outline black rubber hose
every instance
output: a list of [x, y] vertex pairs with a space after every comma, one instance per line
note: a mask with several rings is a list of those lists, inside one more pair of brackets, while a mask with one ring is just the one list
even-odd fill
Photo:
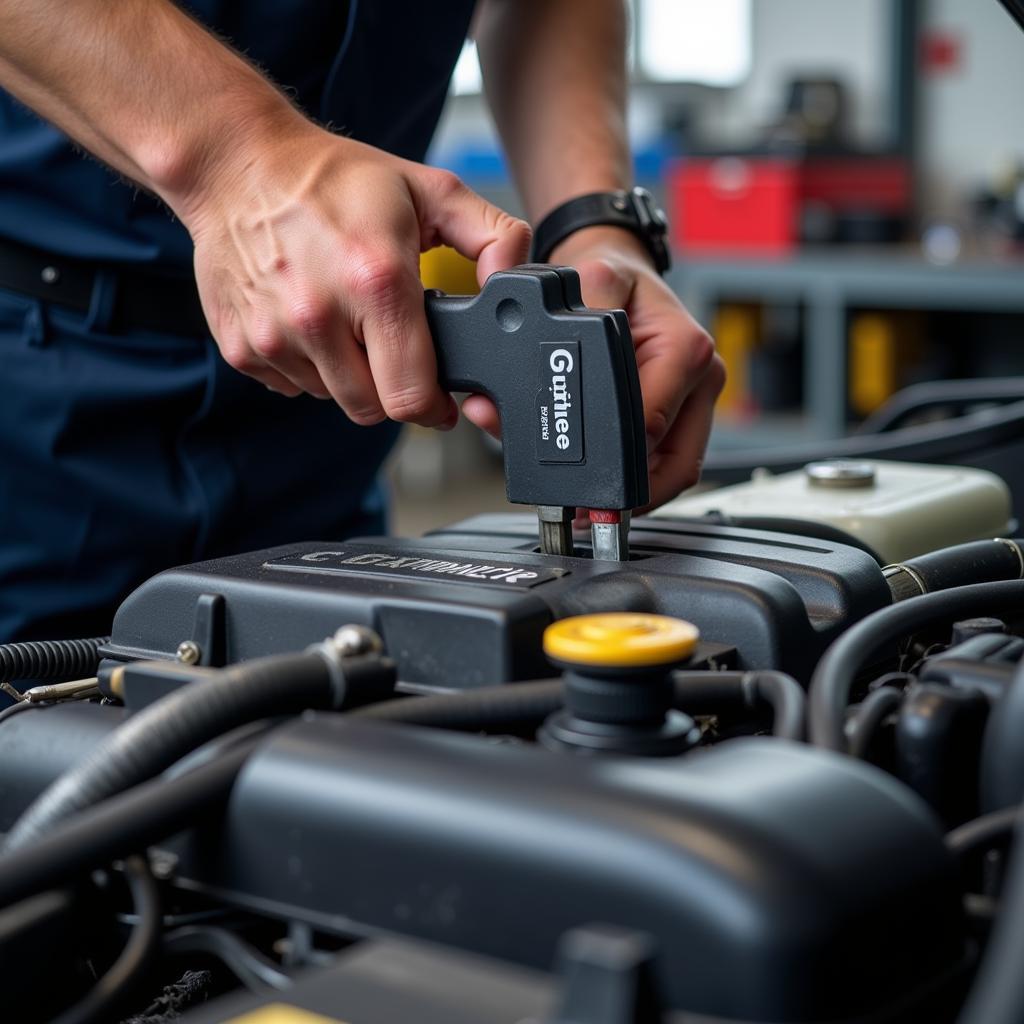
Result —
[[454, 731], [476, 732], [497, 727], [511, 730], [519, 726], [528, 727], [536, 724], [563, 706], [562, 682], [557, 679], [482, 687], [461, 692], [395, 699], [357, 709], [351, 713], [354, 717], [441, 728]]
[[286, 990], [293, 986], [293, 980], [278, 964], [225, 928], [213, 926], [184, 926], [165, 935], [162, 943], [164, 954], [179, 955], [201, 953], [214, 956], [229, 968], [238, 980], [249, 990], [262, 993], [268, 990]]
[[1024, 812], [1020, 806], [1013, 806], [986, 814], [966, 822], [953, 830], [946, 835], [946, 846], [961, 858], [971, 854], [977, 850], [986, 848], [994, 842], [1008, 838], [1021, 823]]
[[1020, 969], [1024, 956], [1024, 844], [1018, 832], [1011, 856], [1001, 905], [987, 950], [978, 972], [977, 979], [958, 1020], [959, 1024], [1020, 1024], [1024, 1019], [1024, 972]]
[[988, 582], [1019, 580], [1024, 576], [1024, 557], [1021, 550], [1024, 539], [1001, 539], [970, 542], [938, 550], [886, 567], [885, 573], [896, 601], [962, 586]]
[[747, 674], [748, 685], [752, 686], [761, 700], [773, 709], [773, 723], [772, 732], [774, 736], [802, 742], [806, 736], [806, 712], [807, 700], [805, 690], [791, 677], [779, 671], [760, 671]]
[[95, 676], [100, 659], [99, 648], [109, 642], [110, 636], [98, 638], [12, 643], [0, 645], [0, 680], [5, 682], [17, 679], [27, 679], [45, 681], [61, 681]]
[[722, 704], [741, 703], [752, 710], [766, 704], [773, 712], [772, 734], [779, 738], [801, 740], [805, 737], [806, 719], [806, 693], [795, 680], [784, 673], [770, 670], [745, 672], [731, 671], [681, 671], [674, 673], [676, 707], [694, 714], [709, 714], [721, 710]]
[[9, 853], [29, 843], [67, 817], [153, 777], [196, 748], [230, 730], [246, 723], [280, 714], [334, 706], [334, 685], [327, 661], [315, 652], [263, 658], [233, 666], [197, 683], [185, 685], [130, 717], [127, 721], [96, 746], [89, 755], [44, 790], [14, 824], [6, 839], [5, 848]]
[[847, 748], [844, 726], [846, 709], [853, 684], [862, 667], [886, 645], [931, 624], [1017, 609], [1024, 609], [1024, 581], [1014, 580], [960, 587], [923, 596], [876, 611], [848, 629], [829, 647], [816, 667], [809, 689], [809, 730], [812, 744], [844, 753]]
[[116, 1007], [123, 1006], [152, 963], [160, 945], [162, 918], [159, 891], [146, 858], [138, 855], [126, 859], [124, 869], [137, 919], [132, 928], [125, 946], [111, 967], [79, 1002], [54, 1018], [51, 1024], [94, 1024], [98, 1021], [110, 1019]]
[[881, 724], [887, 717], [898, 709], [903, 699], [903, 693], [891, 687], [882, 687], [869, 694], [862, 703], [852, 724], [848, 739], [849, 752], [852, 757], [865, 760], [871, 744]]
[[68, 880], [152, 844], [195, 824], [205, 813], [225, 803], [240, 769], [262, 738], [257, 736], [239, 742], [214, 759], [173, 778], [163, 776], [118, 794], [58, 825], [31, 845], [5, 855], [0, 876], [0, 909], [43, 891], [66, 884]]
[[[397, 699], [368, 706], [351, 712], [357, 717], [460, 731], [476, 732], [497, 729], [513, 730], [537, 725], [564, 705], [562, 684], [558, 679], [486, 687], [455, 693]], [[782, 738], [802, 739], [804, 735], [806, 697], [801, 687], [791, 677], [779, 672], [681, 672], [674, 673], [676, 704], [686, 710], [711, 713], [724, 703], [743, 703], [752, 708], [763, 703], [773, 709], [773, 734]]]

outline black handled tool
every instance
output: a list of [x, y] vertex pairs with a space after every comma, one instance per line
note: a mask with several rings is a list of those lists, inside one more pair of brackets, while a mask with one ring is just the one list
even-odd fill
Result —
[[628, 558], [626, 538], [630, 510], [649, 501], [644, 419], [635, 352], [624, 312], [592, 310], [583, 305], [578, 274], [570, 268], [541, 265], [527, 265], [491, 275], [479, 296], [452, 296], [428, 291], [425, 307], [437, 350], [440, 382], [448, 390], [484, 393], [496, 403], [501, 421], [508, 501], [538, 506], [542, 549], [551, 553], [572, 554], [571, 524], [576, 505], [593, 510], [594, 557]]

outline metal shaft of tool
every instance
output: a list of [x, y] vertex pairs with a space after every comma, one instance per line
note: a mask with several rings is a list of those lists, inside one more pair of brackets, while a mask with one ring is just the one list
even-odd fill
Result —
[[34, 703], [49, 701], [72, 700], [101, 695], [96, 677], [51, 684], [38, 685], [24, 691], [21, 695], [22, 699]]
[[537, 505], [540, 544], [542, 553], [566, 556], [572, 556], [574, 552], [572, 525], [575, 512], [574, 507], [551, 506]]
[[628, 537], [631, 511], [605, 510], [590, 510], [593, 559], [598, 560], [629, 561], [629, 546]]

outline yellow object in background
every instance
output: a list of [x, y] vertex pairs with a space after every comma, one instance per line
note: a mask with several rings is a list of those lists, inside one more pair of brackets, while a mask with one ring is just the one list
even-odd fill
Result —
[[907, 368], [921, 357], [921, 317], [899, 311], [885, 313], [869, 312], [857, 314], [851, 318], [849, 334], [849, 399], [852, 412], [864, 417], [876, 410], [903, 386]]
[[725, 303], [718, 307], [715, 317], [712, 334], [715, 339], [716, 348], [727, 369], [727, 380], [718, 402], [718, 410], [726, 414], [741, 415], [750, 411], [752, 402], [750, 383], [750, 358], [759, 341], [760, 312], [756, 306]]
[[289, 1004], [277, 1003], [271, 1003], [261, 1008], [227, 1020], [224, 1024], [346, 1024], [337, 1018], [325, 1016], [307, 1011]]
[[455, 250], [446, 246], [439, 246], [420, 255], [420, 275], [424, 288], [437, 289], [449, 294], [460, 295], [475, 295], [480, 291], [476, 276], [476, 263], [464, 257]]

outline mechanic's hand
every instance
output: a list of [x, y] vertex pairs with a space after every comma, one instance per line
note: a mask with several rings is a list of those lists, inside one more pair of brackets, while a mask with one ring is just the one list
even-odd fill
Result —
[[[655, 270], [650, 256], [639, 240], [623, 229], [595, 227], [573, 233], [552, 252], [551, 262], [575, 267], [580, 274], [583, 298], [587, 306], [600, 309], [624, 309], [628, 315], [637, 356], [645, 412], [652, 506], [660, 505], [698, 482], [711, 424], [713, 406], [725, 382], [725, 369], [708, 334], [696, 323]], [[477, 425], [498, 436], [498, 415], [492, 403], [481, 395], [465, 399], [462, 412]]]
[[301, 128], [263, 144], [257, 155], [211, 174], [200, 196], [182, 204], [181, 215], [195, 242], [195, 269], [204, 311], [224, 359], [233, 367], [290, 397], [303, 392], [335, 400], [356, 424], [371, 425], [387, 417], [433, 427], [452, 427], [459, 416], [455, 402], [438, 386], [435, 354], [426, 319], [418, 264], [420, 252], [443, 242], [478, 262], [479, 279], [525, 261], [530, 228], [482, 199], [449, 173], [410, 162], [304, 123]]

